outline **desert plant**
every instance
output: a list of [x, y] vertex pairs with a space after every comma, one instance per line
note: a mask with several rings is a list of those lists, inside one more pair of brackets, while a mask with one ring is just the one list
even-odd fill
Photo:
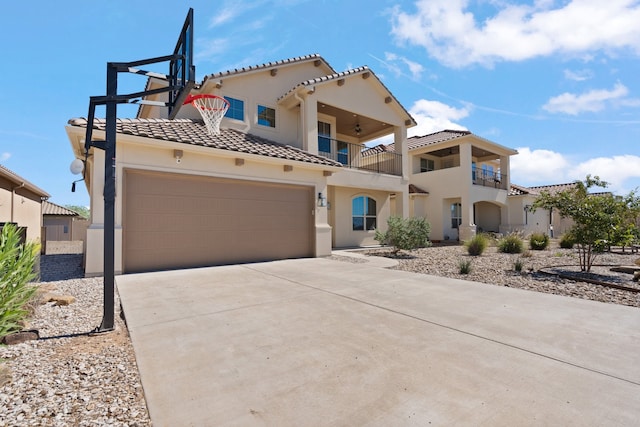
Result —
[[521, 259], [519, 258], [515, 261], [514, 266], [514, 270], [519, 273], [522, 272], [524, 265], [524, 261]]
[[523, 249], [523, 242], [521, 238], [516, 234], [512, 233], [502, 238], [498, 242], [498, 248], [499, 252], [504, 253], [511, 253], [513, 254], [518, 253], [522, 253]]
[[411, 250], [422, 247], [427, 247], [431, 246], [431, 242], [429, 241], [430, 225], [425, 218], [416, 217], [412, 218], [404, 219], [400, 217], [392, 216], [387, 221], [388, 228], [386, 232], [381, 232], [380, 230], [376, 230], [374, 238], [382, 244], [391, 245], [395, 255], [401, 250]]
[[544, 250], [548, 247], [549, 243], [549, 236], [545, 233], [532, 233], [529, 239], [529, 243], [530, 249], [535, 250]]
[[559, 244], [561, 248], [566, 249], [572, 249], [575, 243], [575, 240], [571, 233], [566, 233], [561, 236], [561, 238]]
[[522, 257], [520, 258], [529, 258], [533, 257], [533, 253], [529, 249], [525, 249], [527, 250], [524, 250], [520, 256]]
[[465, 274], [465, 275], [470, 273], [472, 269], [472, 263], [471, 259], [461, 259], [459, 263], [459, 273], [461, 274]]
[[480, 233], [475, 235], [470, 241], [465, 242], [465, 246], [469, 255], [474, 256], [478, 256], [482, 254], [488, 245], [489, 241], [488, 237], [484, 234]]
[[14, 225], [4, 225], [0, 234], [0, 338], [21, 328], [21, 323], [28, 314], [27, 306], [36, 291], [36, 287], [28, 283], [36, 277], [34, 267], [37, 257], [39, 246], [33, 243], [21, 243], [18, 229]]

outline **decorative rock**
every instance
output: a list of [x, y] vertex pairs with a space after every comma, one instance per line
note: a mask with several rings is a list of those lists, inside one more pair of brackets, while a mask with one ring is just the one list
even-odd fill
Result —
[[633, 278], [632, 280], [636, 282], [640, 281], [640, 271], [636, 271], [634, 274]]
[[634, 263], [639, 266], [640, 266], [640, 258], [636, 259]]
[[76, 298], [70, 295], [60, 295], [48, 292], [43, 294], [40, 298], [41, 304], [45, 304], [49, 302], [54, 302], [56, 306], [66, 306], [71, 304], [75, 302]]
[[39, 339], [39, 334], [37, 330], [28, 330], [26, 331], [21, 331], [13, 333], [7, 335], [2, 338], [1, 343], [7, 345], [14, 345], [22, 343], [27, 341]]
[[613, 272], [619, 272], [629, 274], [634, 274], [639, 271], [640, 271], [640, 266], [616, 266], [609, 269]]

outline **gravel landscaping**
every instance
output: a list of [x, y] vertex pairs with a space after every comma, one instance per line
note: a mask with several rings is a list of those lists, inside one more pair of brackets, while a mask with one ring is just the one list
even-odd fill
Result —
[[[562, 273], [568, 275], [579, 275], [579, 261], [575, 250], [555, 248], [542, 251], [528, 251], [524, 254], [509, 254], [499, 253], [496, 247], [490, 247], [480, 256], [470, 256], [462, 245], [436, 246], [420, 249], [409, 252], [400, 252], [395, 259], [400, 263], [395, 269], [406, 271], [467, 280], [497, 285], [568, 296], [609, 303], [640, 307], [640, 293], [636, 293], [612, 288], [577, 280], [571, 280], [543, 273]], [[636, 288], [640, 287], [631, 274], [611, 272], [611, 266], [633, 265], [640, 255], [627, 253], [605, 253], [597, 256], [591, 273], [588, 277], [601, 281]], [[389, 250], [376, 249], [363, 252], [369, 255], [393, 257]], [[467, 274], [460, 274], [460, 262], [466, 260], [471, 262], [471, 272]], [[521, 272], [516, 272], [514, 267], [517, 260], [523, 264]]]
[[[98, 425], [121, 426], [150, 426], [151, 422], [147, 411], [133, 350], [124, 322], [116, 318], [116, 331], [92, 336], [88, 333], [100, 323], [102, 315], [102, 278], [80, 278], [77, 269], [81, 255], [44, 259], [42, 275], [53, 281], [40, 283], [41, 291], [74, 297], [76, 301], [67, 306], [49, 302], [38, 306], [28, 328], [39, 330], [40, 339], [9, 346], [0, 346], [0, 358], [6, 362], [0, 364], [0, 427], [29, 425], [48, 426], [94, 426]], [[480, 257], [470, 257], [462, 245], [432, 247], [400, 254], [396, 269], [426, 274], [449, 277], [631, 306], [640, 307], [640, 294], [583, 282], [564, 279], [540, 273], [540, 269], [568, 271], [576, 269], [565, 265], [578, 265], [575, 251], [559, 249], [529, 252], [529, 256], [496, 253], [496, 248], [490, 248]], [[638, 287], [629, 274], [611, 272], [608, 267], [598, 266], [593, 268], [598, 277], [615, 283]], [[600, 254], [595, 263], [610, 265], [633, 265], [639, 254]], [[458, 273], [460, 260], [471, 260], [471, 273], [466, 275]], [[382, 256], [392, 256], [388, 250], [377, 249], [359, 253]], [[347, 256], [332, 256], [337, 261], [364, 262]], [[522, 273], [513, 270], [517, 259], [523, 263]]]

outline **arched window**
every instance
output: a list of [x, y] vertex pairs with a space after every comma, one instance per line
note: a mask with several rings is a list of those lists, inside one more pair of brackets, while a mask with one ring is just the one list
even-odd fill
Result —
[[377, 226], [377, 215], [376, 202], [374, 199], [364, 196], [353, 198], [352, 203], [352, 224], [353, 230], [375, 230]]

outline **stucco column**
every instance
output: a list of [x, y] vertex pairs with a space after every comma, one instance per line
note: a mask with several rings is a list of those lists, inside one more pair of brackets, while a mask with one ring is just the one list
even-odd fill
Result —
[[503, 185], [506, 185], [505, 189], [509, 190], [510, 186], [510, 178], [511, 180], [510, 171], [510, 156], [500, 156], [500, 168], [501, 178]]
[[303, 150], [313, 154], [318, 154], [317, 104], [317, 100], [314, 92], [308, 92], [301, 97], [297, 95], [296, 98], [300, 100], [302, 131], [302, 140]]
[[472, 145], [468, 142], [464, 142], [459, 145], [460, 153], [460, 165], [462, 176], [467, 177], [463, 180], [464, 184], [461, 194], [461, 207], [462, 213], [461, 223], [459, 227], [459, 240], [466, 241], [472, 238], [476, 233], [476, 227], [473, 216], [473, 208], [474, 200], [472, 196], [473, 185], [472, 172]]
[[92, 156], [91, 160], [92, 164], [90, 190], [91, 195], [90, 202], [90, 213], [91, 211], [90, 223], [87, 229], [85, 247], [86, 245], [85, 260], [85, 276], [90, 277], [103, 275], [104, 223], [104, 200], [103, 196], [104, 186], [104, 159], [105, 155], [103, 150], [93, 148], [91, 152]]
[[[328, 202], [329, 198], [328, 191], [328, 187], [325, 179], [324, 183], [316, 185], [315, 204], [315, 213], [316, 239], [315, 256], [318, 257], [327, 256], [331, 255], [332, 247], [332, 227], [328, 224], [329, 207]], [[319, 199], [320, 194], [324, 199], [324, 206], [320, 206]]]
[[394, 128], [394, 140], [395, 152], [401, 155], [402, 175], [402, 191], [396, 193], [396, 214], [404, 218], [408, 218], [410, 214], [409, 199], [408, 187], [410, 172], [410, 160], [408, 152], [407, 135], [407, 127], [403, 124]]

